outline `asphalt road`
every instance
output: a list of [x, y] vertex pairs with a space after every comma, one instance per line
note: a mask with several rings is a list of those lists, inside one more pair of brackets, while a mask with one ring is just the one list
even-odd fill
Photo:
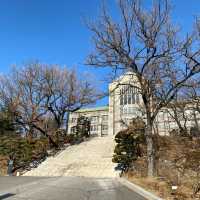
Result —
[[0, 200], [146, 200], [138, 194], [132, 191], [125, 186], [120, 183], [114, 178], [94, 178], [72, 177], [25, 177], [0, 177]]

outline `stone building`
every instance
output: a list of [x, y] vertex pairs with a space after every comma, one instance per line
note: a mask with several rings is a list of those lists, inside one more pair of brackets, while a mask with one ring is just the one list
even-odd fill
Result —
[[69, 116], [68, 133], [72, 133], [75, 131], [75, 127], [77, 123], [77, 119], [81, 116], [84, 116], [89, 118], [90, 120], [90, 133], [93, 135], [108, 135], [108, 123], [109, 125], [108, 118], [108, 113], [109, 107], [107, 106], [103, 106], [105, 107], [89, 108], [85, 109], [81, 109], [75, 112], [70, 114]]
[[[128, 126], [132, 118], [139, 116], [145, 121], [145, 113], [144, 108], [142, 102], [142, 98], [139, 92], [139, 84], [136, 77], [134, 73], [128, 72], [109, 84], [109, 102], [108, 106], [84, 109], [81, 109], [69, 115], [68, 133], [73, 133], [73, 129], [76, 124], [78, 117], [82, 115], [88, 117], [91, 122], [91, 129], [90, 127], [91, 134], [98, 135], [105, 135], [109, 134], [113, 135], [120, 131]], [[162, 135], [167, 135], [171, 130], [179, 128], [176, 122], [172, 116], [172, 111], [168, 108], [163, 108], [158, 114], [154, 124], [154, 131]], [[194, 113], [197, 122], [200, 122], [200, 118], [199, 114], [195, 113], [193, 109], [191, 109], [191, 104], [189, 104], [185, 114], [187, 117], [187, 123], [184, 119], [180, 120], [182, 125], [186, 124], [188, 128], [196, 125], [194, 118]]]

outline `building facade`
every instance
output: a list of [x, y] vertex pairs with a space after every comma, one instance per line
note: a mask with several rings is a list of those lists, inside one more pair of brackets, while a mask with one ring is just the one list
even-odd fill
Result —
[[75, 127], [77, 123], [77, 121], [80, 116], [84, 116], [89, 118], [90, 120], [90, 133], [93, 135], [97, 135], [101, 136], [104, 135], [108, 135], [108, 124], [109, 126], [108, 113], [109, 107], [107, 106], [103, 107], [91, 108], [86, 109], [82, 109], [70, 114], [69, 116], [68, 133], [74, 133], [75, 131]]
[[[68, 133], [73, 133], [73, 127], [76, 126], [77, 121], [78, 117], [83, 116], [88, 117], [91, 123], [90, 130], [91, 135], [113, 135], [120, 131], [128, 126], [131, 120], [136, 117], [141, 117], [145, 121], [146, 119], [145, 112], [141, 95], [139, 92], [139, 88], [140, 86], [134, 73], [128, 72], [121, 76], [113, 82], [109, 84], [109, 102], [108, 106], [102, 107], [92, 108], [86, 109], [82, 109], [70, 114], [69, 116]], [[169, 108], [163, 108], [158, 114], [154, 124], [154, 131], [162, 135], [168, 135], [171, 130], [179, 128], [173, 117], [172, 112]], [[192, 108], [191, 110], [189, 105], [185, 115], [188, 118], [187, 123], [184, 119], [180, 120], [182, 125], [186, 125], [189, 127], [196, 126], [196, 122], [200, 123], [200, 117], [198, 113], [195, 113], [195, 117], [196, 121], [194, 119], [194, 114]]]

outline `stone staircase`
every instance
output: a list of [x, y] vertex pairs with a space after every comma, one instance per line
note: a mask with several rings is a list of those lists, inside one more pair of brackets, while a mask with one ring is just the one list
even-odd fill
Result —
[[119, 175], [114, 169], [116, 165], [112, 162], [112, 158], [114, 146], [114, 137], [110, 136], [105, 136], [103, 137], [97, 137], [91, 138], [87, 141], [84, 142], [77, 145], [70, 146], [56, 156], [47, 158], [44, 162], [34, 169], [25, 173], [24, 176], [72, 176], [95, 177], [115, 177]]

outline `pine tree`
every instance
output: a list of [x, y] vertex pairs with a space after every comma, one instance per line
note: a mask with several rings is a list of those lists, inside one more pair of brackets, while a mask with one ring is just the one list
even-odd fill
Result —
[[144, 134], [145, 130], [145, 124], [141, 119], [137, 117], [138, 118], [133, 119], [132, 122], [128, 128], [117, 133], [115, 137], [116, 144], [112, 161], [116, 163], [118, 163], [118, 165], [116, 168], [117, 170], [121, 170], [122, 173], [125, 172], [132, 167], [133, 163], [137, 158], [141, 156], [141, 151], [140, 144], [144, 144], [145, 140]]

